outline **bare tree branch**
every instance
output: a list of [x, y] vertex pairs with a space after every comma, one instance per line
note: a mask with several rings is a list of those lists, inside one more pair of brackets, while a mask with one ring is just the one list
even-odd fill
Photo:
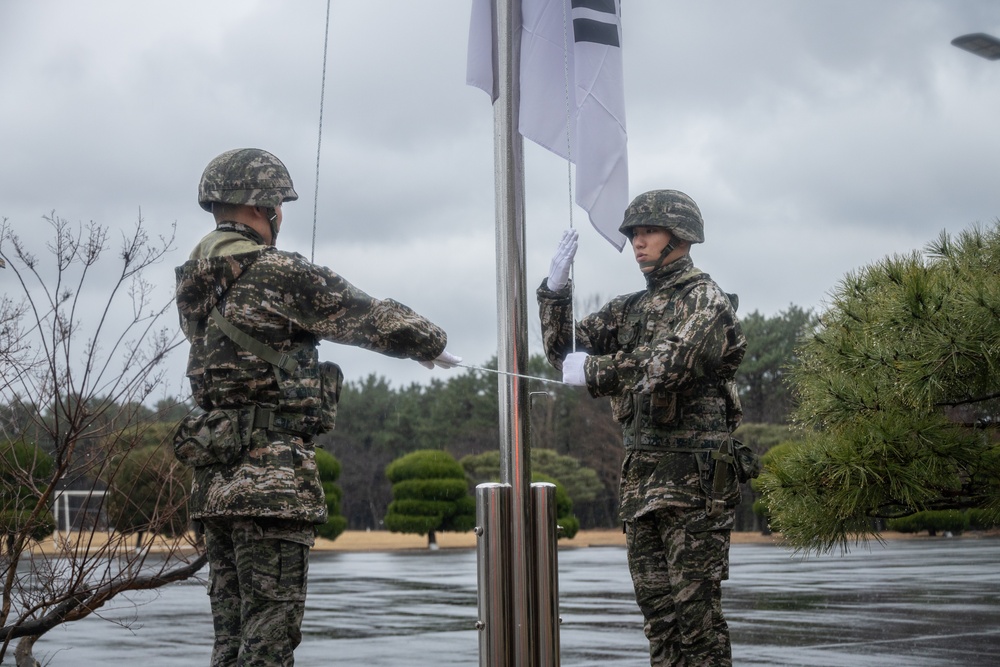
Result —
[[[0, 663], [13, 639], [24, 638], [18, 645], [18, 659], [29, 660], [33, 642], [56, 625], [84, 618], [122, 592], [154, 588], [191, 576], [206, 563], [203, 553], [188, 563], [188, 549], [204, 550], [185, 534], [188, 471], [176, 465], [167, 441], [174, 424], [161, 423], [146, 402], [163, 382], [165, 361], [181, 340], [176, 326], [166, 326], [162, 317], [170, 311], [171, 295], [160, 296], [145, 272], [166, 257], [174, 240], [174, 228], [152, 241], [140, 216], [131, 232], [123, 235], [118, 253], [110, 253], [108, 227], [99, 224], [73, 225], [53, 213], [45, 218], [52, 233], [41, 258], [5, 218], [0, 225], [0, 254], [13, 281], [0, 303], [0, 548]], [[76, 508], [71, 538], [68, 525], [50, 539], [55, 499], [72, 492], [86, 499], [85, 507]], [[143, 535], [155, 537], [163, 564], [153, 573], [146, 562], [147, 551], [130, 548], [130, 534], [140, 547]], [[40, 551], [38, 541], [54, 540], [52, 547]]]

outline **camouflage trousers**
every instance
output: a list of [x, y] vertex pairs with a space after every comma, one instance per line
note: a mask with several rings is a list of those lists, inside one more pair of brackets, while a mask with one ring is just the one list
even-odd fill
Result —
[[705, 509], [670, 507], [652, 511], [625, 523], [629, 567], [637, 600], [645, 620], [644, 630], [650, 645], [650, 663], [652, 667], [730, 667], [732, 663], [729, 631], [721, 608], [721, 581], [728, 577], [730, 533], [734, 520], [734, 509], [727, 509], [720, 517], [708, 518]]
[[210, 595], [215, 636], [211, 665], [215, 667], [286, 667], [294, 664], [293, 652], [301, 640], [301, 627], [305, 605], [309, 547], [313, 539], [313, 527], [307, 524], [266, 520], [213, 518], [203, 520], [210, 571]]

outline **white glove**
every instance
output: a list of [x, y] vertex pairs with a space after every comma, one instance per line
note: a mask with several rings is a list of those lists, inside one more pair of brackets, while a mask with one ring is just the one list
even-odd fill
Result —
[[570, 385], [581, 386], [586, 386], [586, 380], [584, 366], [585, 362], [589, 355], [584, 352], [574, 352], [567, 355], [563, 362], [562, 368], [563, 372], [563, 382]]
[[547, 281], [547, 288], [551, 291], [561, 290], [567, 285], [571, 266], [578, 247], [578, 233], [573, 229], [567, 229], [563, 234], [559, 244], [550, 264], [550, 271]]
[[431, 361], [423, 361], [417, 362], [429, 369], [434, 369], [436, 366], [442, 368], [452, 368], [462, 361], [462, 358], [454, 355], [444, 350], [438, 357]]

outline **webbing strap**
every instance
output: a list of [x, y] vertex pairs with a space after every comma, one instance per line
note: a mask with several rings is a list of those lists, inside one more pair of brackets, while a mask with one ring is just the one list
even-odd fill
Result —
[[712, 452], [714, 457], [716, 450], [709, 448], [688, 448], [666, 447], [651, 445], [644, 445], [627, 444], [623, 447], [627, 451], [638, 451], [660, 453], [703, 453]]
[[279, 412], [275, 410], [254, 406], [253, 427], [302, 436], [307, 436], [315, 434], [314, 426], [311, 422], [307, 423], [308, 419], [304, 414]]
[[727, 437], [719, 449], [712, 452], [712, 456], [715, 460], [712, 495], [706, 502], [708, 517], [719, 516], [726, 506], [723, 500], [727, 482], [727, 472], [730, 466], [735, 463], [731, 437]]
[[284, 353], [280, 353], [244, 332], [231, 323], [219, 312], [218, 308], [213, 308], [211, 314], [212, 319], [226, 335], [236, 343], [253, 354], [290, 374], [294, 372], [298, 364], [296, 359]]

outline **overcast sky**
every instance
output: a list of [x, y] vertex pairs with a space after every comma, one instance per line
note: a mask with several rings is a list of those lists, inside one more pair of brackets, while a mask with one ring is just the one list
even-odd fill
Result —
[[[176, 266], [213, 223], [195, 202], [198, 179], [209, 159], [230, 148], [261, 147], [274, 153], [288, 165], [301, 199], [286, 206], [279, 247], [311, 256], [314, 202], [319, 202], [315, 258], [374, 296], [395, 298], [434, 320], [449, 332], [449, 350], [480, 366], [497, 352], [492, 108], [485, 93], [464, 84], [470, 0], [332, 1], [318, 197], [315, 178], [326, 3], [321, 0], [271, 1], [0, 0], [0, 213], [20, 235], [39, 240], [45, 213], [130, 230], [140, 212], [151, 229], [178, 223], [176, 249], [153, 275], [168, 300]], [[775, 315], [792, 304], [820, 311], [843, 275], [887, 255], [920, 249], [943, 230], [953, 233], [1000, 217], [1000, 61], [987, 61], [949, 45], [952, 38], [972, 31], [1000, 35], [1000, 3], [989, 0], [624, 0], [622, 24], [631, 196], [656, 188], [682, 189], [697, 201], [705, 217], [707, 242], [693, 249], [695, 263], [741, 299], [740, 312]], [[526, 142], [527, 275], [531, 351], [541, 353], [533, 292], [570, 217], [566, 163]], [[578, 303], [641, 289], [644, 282], [628, 250], [621, 254], [592, 230], [582, 209], [573, 210], [582, 241], [575, 269]], [[377, 372], [398, 386], [454, 373], [325, 343], [321, 355], [341, 364], [349, 381]], [[186, 345], [170, 376], [173, 391], [187, 393], [183, 373]], [[4, 291], [13, 293], [10, 269], [0, 272]]]

